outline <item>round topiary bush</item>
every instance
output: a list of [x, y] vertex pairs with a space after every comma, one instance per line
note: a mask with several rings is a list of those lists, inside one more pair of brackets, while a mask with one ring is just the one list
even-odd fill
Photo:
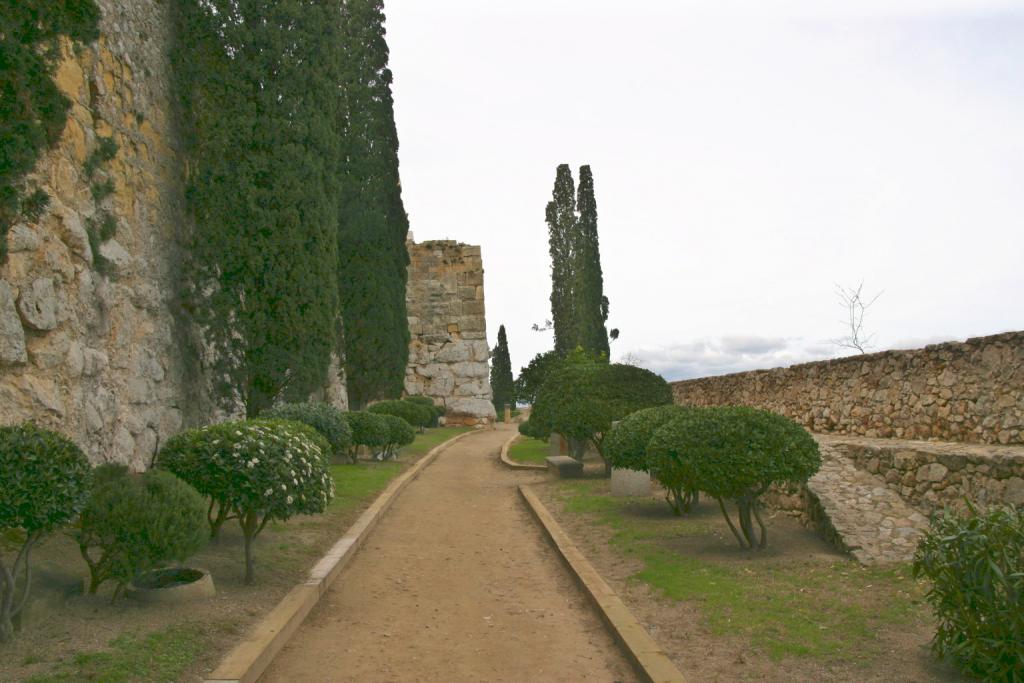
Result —
[[638, 410], [672, 403], [671, 389], [663, 378], [650, 371], [630, 365], [604, 363], [585, 359], [566, 363], [551, 373], [539, 391], [526, 426], [519, 428], [522, 434], [545, 440], [553, 433], [558, 433], [577, 445], [573, 450], [579, 455], [587, 442], [593, 444], [606, 463], [606, 470], [610, 474], [611, 465], [603, 450], [603, 438], [610, 432], [612, 423]]
[[634, 412], [619, 421], [604, 440], [604, 452], [613, 467], [650, 472], [666, 491], [666, 500], [674, 513], [678, 515], [684, 512], [689, 512], [698, 499], [698, 491], [692, 487], [673, 459], [664, 457], [652, 458], [649, 454], [649, 445], [655, 431], [668, 422], [694, 409], [675, 405], [663, 405]]
[[395, 457], [397, 449], [405, 445], [411, 444], [415, 439], [415, 431], [411, 425], [404, 419], [393, 415], [384, 414], [380, 416], [385, 420], [388, 431], [388, 439], [383, 452], [383, 458]]
[[307, 402], [305, 403], [287, 403], [276, 406], [263, 412], [260, 417], [266, 419], [280, 419], [300, 422], [313, 428], [326, 439], [331, 448], [331, 453], [337, 457], [348, 457], [352, 444], [352, 432], [344, 413], [333, 406], [322, 402]]
[[645, 472], [651, 470], [647, 455], [648, 445], [655, 431], [665, 423], [692, 409], [675, 405], [663, 405], [637, 411], [626, 416], [609, 432], [604, 441], [604, 451], [613, 467]]
[[73, 535], [90, 570], [89, 593], [96, 593], [101, 584], [109, 580], [116, 581], [115, 599], [122, 589], [140, 573], [157, 568], [170, 561], [182, 562], [200, 550], [208, 539], [205, 520], [206, 505], [203, 497], [193, 488], [168, 471], [151, 470], [141, 475], [132, 474], [124, 465], [107, 464], [96, 468], [89, 499], [81, 513]]
[[388, 424], [383, 415], [365, 411], [347, 412], [346, 417], [352, 431], [352, 440], [353, 446], [350, 452], [350, 460], [355, 463], [357, 459], [357, 447], [363, 446], [375, 453], [385, 448], [389, 442], [390, 436], [390, 430]]
[[421, 395], [407, 396], [402, 400], [423, 406], [431, 412], [433, 418], [429, 426], [433, 427], [437, 427], [439, 423], [439, 419], [445, 415], [446, 409], [442, 406], [436, 405], [433, 400], [429, 397]]
[[22, 610], [28, 599], [31, 573], [29, 558], [32, 547], [46, 534], [70, 521], [80, 510], [86, 502], [91, 466], [80, 448], [67, 438], [55, 432], [40, 428], [30, 423], [0, 428], [0, 531], [13, 531], [23, 535], [19, 549], [12, 561], [0, 554], [0, 641], [9, 640], [14, 634], [13, 620]]
[[994, 507], [980, 512], [972, 507], [962, 516], [948, 509], [932, 518], [930, 531], [918, 546], [914, 561], [914, 574], [916, 578], [927, 577], [932, 584], [925, 598], [932, 606], [940, 624], [932, 643], [933, 652], [940, 657], [949, 657], [965, 672], [987, 682], [1024, 682], [1024, 608], [1024, 508]]
[[323, 512], [334, 495], [334, 483], [327, 469], [330, 446], [320, 434], [306, 425], [293, 421], [260, 419], [225, 423], [187, 431], [172, 438], [159, 452], [157, 466], [170, 471], [212, 499], [226, 514], [225, 518], [237, 518], [245, 540], [246, 584], [254, 581], [253, 541], [271, 519], [283, 521], [297, 514], [315, 514]]
[[[803, 427], [788, 418], [767, 411], [743, 407], [693, 409], [662, 425], [654, 432], [648, 449], [654, 467], [675, 468], [676, 476], [687, 487], [705, 492], [718, 500], [722, 513], [742, 548], [767, 547], [767, 532], [759, 511], [759, 499], [772, 484], [802, 484], [820, 468], [821, 460], [817, 443]], [[726, 499], [734, 501], [738, 509], [739, 531], [723, 505]], [[760, 534], [753, 528], [754, 519], [758, 525]]]
[[414, 402], [399, 400], [377, 402], [366, 409], [375, 414], [395, 416], [404, 420], [411, 426], [423, 429], [430, 426], [434, 419], [434, 411]]

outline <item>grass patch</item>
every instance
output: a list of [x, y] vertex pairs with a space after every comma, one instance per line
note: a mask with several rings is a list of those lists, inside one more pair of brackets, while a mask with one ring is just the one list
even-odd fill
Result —
[[451, 438], [457, 435], [468, 431], [472, 431], [473, 427], [463, 426], [452, 426], [429, 429], [424, 433], [417, 434], [414, 442], [400, 449], [399, 454], [400, 457], [418, 457], [424, 455], [437, 446]]
[[738, 551], [728, 553], [730, 537], [722, 539], [722, 552], [700, 553], [719, 522], [710, 512], [696, 519], [670, 517], [667, 505], [654, 499], [615, 499], [606, 493], [607, 482], [560, 482], [559, 487], [565, 512], [584, 515], [614, 530], [609, 544], [624, 554], [639, 559], [644, 566], [630, 578], [645, 583], [664, 597], [697, 605], [707, 625], [714, 635], [739, 635], [748, 638], [752, 646], [776, 660], [789, 656], [851, 662], [886, 644], [878, 636], [880, 630], [912, 622], [926, 613], [921, 601], [924, 590], [911, 577], [909, 567], [864, 568], [849, 560], [779, 556], [761, 557]]
[[133, 634], [124, 634], [111, 641], [109, 650], [76, 653], [69, 661], [62, 662], [54, 672], [32, 676], [25, 683], [57, 683], [91, 681], [106, 683], [133, 683], [137, 682], [172, 683], [179, 680], [185, 670], [201, 652], [206, 644], [207, 638], [199, 628], [193, 625], [176, 625], [141, 637]]
[[547, 442], [538, 439], [526, 437], [521, 437], [514, 442], [508, 449], [508, 457], [515, 462], [526, 464], [544, 464], [545, 460], [549, 453], [549, 446]]

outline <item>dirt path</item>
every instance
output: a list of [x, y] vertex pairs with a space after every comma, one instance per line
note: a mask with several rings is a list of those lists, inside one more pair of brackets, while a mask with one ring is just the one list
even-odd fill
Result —
[[589, 682], [636, 681], [634, 673], [519, 501], [513, 485], [531, 478], [499, 466], [497, 450], [512, 434], [507, 426], [466, 437], [448, 449], [405, 490], [360, 551], [261, 680], [276, 683], [354, 681], [585, 681]]

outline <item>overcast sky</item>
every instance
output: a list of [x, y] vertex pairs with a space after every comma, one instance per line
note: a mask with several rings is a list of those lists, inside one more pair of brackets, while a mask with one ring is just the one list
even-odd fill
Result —
[[530, 325], [550, 316], [550, 276], [544, 215], [558, 163], [593, 165], [606, 293], [612, 305], [609, 326], [622, 329], [612, 358], [629, 354], [672, 380], [844, 355], [826, 340], [843, 334], [835, 283], [883, 292], [865, 319], [879, 350], [1024, 328], [1024, 2], [859, 0], [844, 1], [681, 0], [626, 3], [601, 0], [386, 0], [404, 198], [416, 240], [453, 239], [483, 246], [489, 341], [506, 325], [515, 370], [552, 345], [551, 334], [531, 332]]

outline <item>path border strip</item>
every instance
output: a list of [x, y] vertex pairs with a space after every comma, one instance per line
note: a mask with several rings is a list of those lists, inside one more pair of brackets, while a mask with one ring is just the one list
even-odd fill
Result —
[[394, 479], [346, 532], [313, 567], [305, 581], [297, 585], [252, 629], [247, 637], [224, 656], [217, 668], [204, 679], [205, 683], [255, 683], [295, 632], [312, 609], [363, 544], [369, 534], [388, 510], [400, 492], [453, 443], [475, 432], [471, 430], [451, 438], [436, 446], [405, 472]]
[[518, 485], [519, 494], [558, 552], [559, 556], [595, 606], [606, 624], [642, 679], [648, 683], [687, 683], [683, 675], [579, 550], [529, 486]]
[[517, 431], [508, 441], [503, 444], [500, 453], [500, 459], [503, 464], [512, 469], [520, 470], [547, 471], [547, 465], [541, 465], [515, 462], [509, 457], [508, 452], [511, 445], [514, 442], [521, 436]]

